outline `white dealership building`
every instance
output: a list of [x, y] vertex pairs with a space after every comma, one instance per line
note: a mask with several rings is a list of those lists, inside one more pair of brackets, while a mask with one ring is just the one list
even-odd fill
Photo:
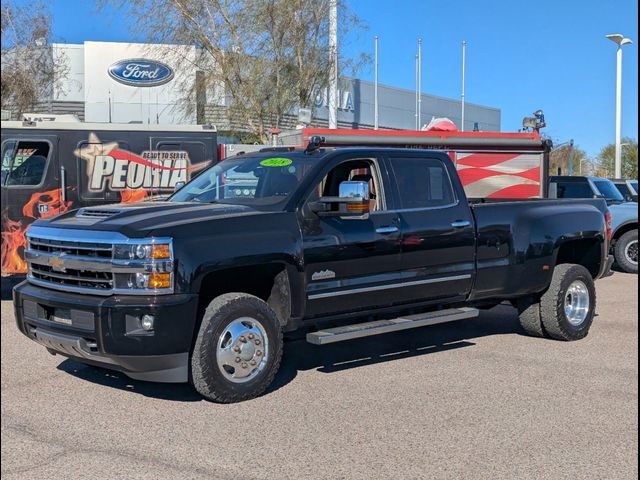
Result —
[[[195, 89], [191, 99], [185, 100], [184, 90], [197, 85], [200, 72], [194, 67], [189, 69], [187, 61], [173, 66], [171, 60], [177, 54], [183, 59], [195, 61], [197, 53], [196, 47], [106, 42], [85, 42], [81, 44], [53, 44], [53, 55], [66, 66], [66, 71], [47, 98], [43, 98], [39, 110], [54, 113], [74, 113], [84, 120], [93, 122], [180, 123], [214, 123], [220, 132], [241, 130], [242, 126], [234, 123], [228, 114], [229, 98], [222, 88]], [[374, 128], [374, 87], [372, 82], [355, 79], [342, 79], [340, 83], [338, 121], [340, 128]], [[415, 91], [379, 84], [379, 126], [386, 129], [414, 129], [416, 124]], [[459, 100], [423, 94], [420, 124], [424, 125], [434, 117], [448, 117], [460, 127], [461, 104]], [[465, 130], [500, 131], [500, 109], [466, 102], [465, 107]], [[313, 126], [326, 126], [328, 117], [326, 93], [318, 92], [313, 112]], [[289, 119], [289, 123], [296, 123], [295, 114]]]

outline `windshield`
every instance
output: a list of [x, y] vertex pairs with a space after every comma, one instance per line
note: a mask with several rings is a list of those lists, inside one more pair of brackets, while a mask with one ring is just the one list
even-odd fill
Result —
[[622, 195], [612, 182], [608, 180], [595, 180], [594, 183], [596, 187], [600, 193], [604, 198], [608, 200], [619, 201], [624, 201], [624, 197]]
[[633, 181], [629, 183], [631, 185], [633, 189], [635, 194], [639, 193], [638, 192], [638, 181]]
[[271, 209], [284, 207], [288, 197], [296, 190], [304, 178], [318, 162], [317, 156], [309, 157], [299, 153], [289, 154], [272, 154], [253, 155], [225, 160], [206, 170], [175, 193], [168, 201], [177, 202], [221, 203], [252, 206], [257, 208], [264, 207]]

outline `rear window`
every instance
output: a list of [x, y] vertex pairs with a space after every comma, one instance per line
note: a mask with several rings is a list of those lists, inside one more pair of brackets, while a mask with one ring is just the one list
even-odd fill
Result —
[[594, 194], [590, 186], [587, 182], [557, 182], [557, 198], [592, 198]]
[[1, 175], [2, 185], [9, 186], [36, 186], [41, 184], [43, 180], [47, 164], [50, 151], [50, 144], [45, 141], [19, 141], [9, 140], [2, 145], [2, 171]]

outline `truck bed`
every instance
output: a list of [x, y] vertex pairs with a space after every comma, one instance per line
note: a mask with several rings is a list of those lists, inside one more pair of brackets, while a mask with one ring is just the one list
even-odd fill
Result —
[[[477, 272], [473, 295], [474, 299], [492, 298], [497, 295], [508, 298], [521, 296], [526, 290], [542, 291], [548, 283], [548, 265], [555, 265], [554, 253], [558, 239], [571, 240], [565, 232], [576, 232], [586, 238], [606, 236], [605, 214], [607, 210], [606, 202], [601, 199], [567, 200], [545, 199], [511, 200], [497, 199], [498, 200], [483, 199], [479, 201], [469, 200], [476, 226], [477, 242], [476, 262]], [[606, 241], [601, 246], [594, 242], [598, 251], [592, 252], [594, 267], [601, 264], [601, 256], [606, 254]], [[591, 217], [593, 225], [601, 225], [600, 231], [590, 232], [583, 231], [586, 217]], [[543, 221], [552, 217], [554, 221]], [[586, 243], [584, 248], [591, 248]]]

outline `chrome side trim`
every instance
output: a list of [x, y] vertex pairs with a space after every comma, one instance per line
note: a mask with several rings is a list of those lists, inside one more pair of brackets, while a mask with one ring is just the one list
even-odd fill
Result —
[[364, 293], [383, 290], [407, 287], [420, 285], [437, 283], [460, 280], [471, 279], [471, 274], [463, 274], [452, 276], [427, 279], [401, 283], [358, 288], [331, 292], [308, 295], [308, 300], [320, 299], [353, 294]]

